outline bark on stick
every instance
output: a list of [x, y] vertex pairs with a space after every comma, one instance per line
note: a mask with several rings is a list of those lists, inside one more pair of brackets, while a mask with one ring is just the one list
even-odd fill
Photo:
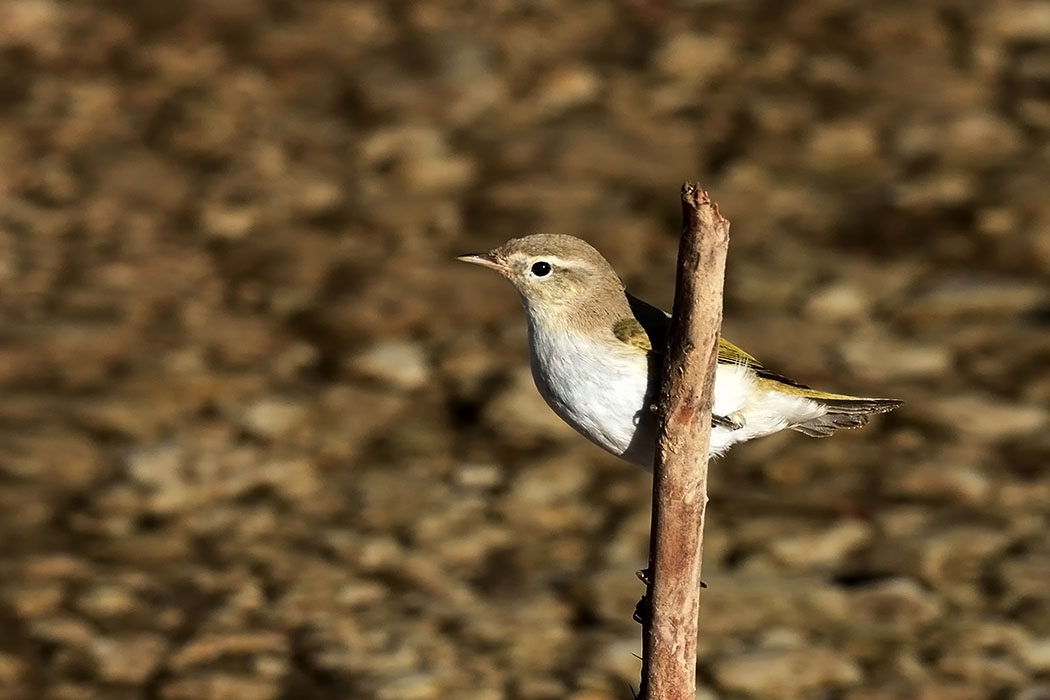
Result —
[[718, 207], [697, 183], [687, 182], [682, 187], [683, 226], [679, 249], [676, 288], [659, 408], [661, 423], [655, 466], [649, 576], [649, 613], [643, 631], [643, 658], [641, 696], [644, 700], [694, 700], [703, 533], [707, 495], [708, 458], [714, 383], [722, 316], [723, 281], [729, 238], [729, 222], [719, 214]]

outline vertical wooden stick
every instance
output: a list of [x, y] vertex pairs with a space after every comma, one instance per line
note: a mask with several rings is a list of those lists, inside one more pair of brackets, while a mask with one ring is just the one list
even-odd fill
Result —
[[647, 700], [695, 700], [696, 656], [703, 532], [707, 495], [707, 477], [714, 383], [722, 316], [723, 279], [729, 239], [729, 222], [720, 215], [717, 206], [697, 183], [687, 182], [682, 187], [683, 228], [679, 250], [676, 289], [660, 402], [661, 427], [654, 470], [654, 489], [650, 549], [649, 615], [643, 631], [643, 659], [641, 697]]

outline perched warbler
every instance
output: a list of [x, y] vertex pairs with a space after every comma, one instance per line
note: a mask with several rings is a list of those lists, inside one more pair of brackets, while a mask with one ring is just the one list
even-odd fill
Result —
[[[627, 293], [621, 279], [601, 254], [585, 241], [566, 235], [539, 234], [511, 240], [487, 253], [461, 256], [457, 259], [494, 269], [515, 284], [526, 312], [531, 370], [540, 394], [557, 415], [587, 438], [613, 454], [651, 470], [659, 421], [651, 408], [659, 398], [663, 352], [670, 323], [670, 315]], [[812, 437], [827, 437], [840, 429], [862, 427], [872, 414], [888, 412], [903, 403], [895, 399], [857, 397], [814, 390], [765, 368], [755, 357], [720, 338], [715, 385], [710, 451], [713, 456], [724, 454], [732, 445], [790, 428]]]

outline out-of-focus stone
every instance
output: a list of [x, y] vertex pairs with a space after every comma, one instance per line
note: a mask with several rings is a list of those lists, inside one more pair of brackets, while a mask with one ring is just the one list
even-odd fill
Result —
[[813, 133], [807, 146], [809, 166], [816, 170], [829, 173], [847, 172], [860, 169], [867, 170], [876, 159], [878, 152], [878, 143], [875, 133], [869, 125], [858, 122], [848, 122], [839, 124], [821, 125]]
[[805, 649], [771, 650], [750, 651], [720, 659], [714, 663], [712, 670], [714, 677], [720, 686], [730, 692], [747, 693], [754, 697], [769, 698], [802, 697], [804, 693], [846, 688], [858, 684], [863, 678], [861, 669], [847, 657], [829, 649], [813, 647]]
[[403, 183], [412, 190], [422, 194], [435, 194], [458, 190], [473, 181], [475, 174], [475, 165], [472, 159], [454, 154], [440, 130], [428, 127], [401, 126], [382, 128], [362, 140], [360, 150], [365, 167], [383, 170], [392, 165]]
[[99, 476], [104, 464], [97, 446], [87, 439], [69, 431], [25, 431], [20, 434], [0, 436], [0, 449], [4, 454], [2, 471], [24, 478], [39, 480], [52, 490], [61, 492], [83, 489]]
[[537, 391], [529, 369], [525, 367], [515, 371], [508, 382], [485, 409], [483, 416], [486, 423], [494, 429], [500, 437], [520, 446], [533, 445], [544, 440], [566, 440], [577, 433], [552, 412]]
[[94, 636], [94, 629], [80, 618], [58, 614], [36, 619], [30, 625], [30, 636], [35, 640], [64, 645], [78, 649], [85, 649], [89, 647]]
[[35, 582], [33, 583], [11, 583], [0, 589], [0, 601], [4, 602], [20, 617], [24, 619], [36, 618], [54, 611], [61, 603], [64, 597], [64, 585], [57, 582]]
[[102, 584], [91, 587], [81, 594], [76, 601], [77, 608], [90, 617], [97, 619], [113, 618], [130, 613], [137, 608], [135, 596], [125, 587], [109, 584]]
[[1018, 128], [1002, 118], [991, 114], [984, 113], [967, 115], [949, 125], [946, 130], [943, 151], [946, 162], [963, 167], [985, 167], [992, 166], [1011, 160], [1022, 146], [1023, 138]]
[[1020, 691], [1014, 696], [1013, 700], [1050, 700], [1050, 684], [1036, 684], [1025, 688]]
[[942, 280], [926, 291], [910, 301], [902, 310], [902, 314], [917, 321], [960, 318], [968, 316], [981, 317], [1000, 317], [1020, 314], [1045, 300], [1046, 290], [1040, 285], [1025, 280], [1009, 279], [952, 278]]
[[976, 585], [991, 555], [1002, 549], [1008, 541], [1008, 535], [999, 531], [973, 526], [960, 526], [927, 535], [921, 545], [920, 573], [924, 579], [937, 589], [950, 593], [959, 602], [969, 602], [978, 595]]
[[261, 679], [245, 675], [237, 675], [219, 672], [212, 672], [168, 681], [160, 687], [160, 697], [165, 700], [275, 700], [281, 695], [281, 685], [277, 680]]
[[101, 637], [93, 640], [90, 649], [91, 654], [97, 666], [97, 676], [105, 682], [121, 684], [140, 684], [151, 676], [159, 665], [167, 647], [167, 642], [159, 634], [141, 633], [120, 637]]
[[1025, 674], [1012, 659], [991, 655], [960, 652], [962, 653], [951, 653], [939, 661], [938, 666], [942, 671], [952, 676], [962, 679], [973, 687], [1018, 687], [1027, 679]]
[[939, 682], [933, 682], [909, 684], [904, 683], [874, 688], [857, 689], [846, 695], [847, 700], [899, 700], [903, 698], [912, 698], [916, 700], [986, 700], [982, 690], [969, 685], [951, 681]]
[[4, 697], [5, 688], [9, 688], [23, 679], [29, 670], [28, 664], [23, 660], [11, 654], [0, 652], [0, 697]]
[[268, 397], [259, 400], [246, 407], [241, 418], [244, 428], [254, 435], [272, 439], [276, 439], [289, 434], [303, 425], [306, 420], [308, 411], [302, 403], [281, 397]]
[[430, 700], [441, 695], [441, 685], [437, 676], [433, 673], [417, 672], [399, 676], [391, 679], [379, 690], [376, 696], [377, 700]]
[[1045, 3], [1030, 0], [1025, 2], [1014, 2], [997, 5], [995, 11], [989, 17], [988, 26], [992, 35], [1002, 40], [1014, 42], [1032, 41], [1043, 42], [1050, 40], [1050, 8]]
[[859, 624], [865, 624], [913, 635], [915, 629], [931, 623], [938, 619], [944, 612], [944, 606], [936, 596], [926, 591], [912, 579], [894, 579], [869, 585], [848, 594], [851, 620]]
[[337, 182], [318, 176], [313, 176], [296, 183], [296, 189], [291, 204], [296, 211], [304, 216], [311, 217], [318, 217], [329, 213], [337, 209], [344, 200], [344, 192]]
[[611, 639], [601, 644], [598, 663], [602, 669], [623, 683], [636, 683], [640, 676], [640, 661], [638, 657], [641, 651], [640, 643], [635, 634], [621, 639]]
[[1018, 649], [1018, 654], [1022, 662], [1026, 668], [1034, 673], [1045, 673], [1050, 671], [1050, 638], [1046, 637], [1042, 637], [1029, 640]]
[[1045, 591], [1044, 583], [1050, 579], [1050, 554], [1037, 552], [1008, 557], [997, 572], [1005, 589], [1005, 599], [1012, 602], [1020, 600], [1038, 600], [1042, 598]]
[[954, 171], [939, 171], [934, 174], [909, 181], [897, 183], [894, 189], [895, 203], [903, 209], [921, 211], [946, 207], [959, 206], [973, 198], [978, 183], [970, 172]]
[[191, 640], [172, 655], [167, 664], [174, 671], [182, 671], [192, 667], [207, 664], [227, 656], [251, 656], [261, 654], [284, 654], [287, 649], [287, 638], [281, 634], [263, 631], [222, 634], [207, 634]]
[[201, 216], [203, 228], [211, 236], [218, 239], [234, 241], [246, 238], [258, 224], [263, 215], [259, 207], [240, 205], [226, 205], [217, 201], [204, 206]]
[[944, 397], [926, 404], [927, 415], [948, 429], [972, 439], [992, 442], [1024, 435], [1044, 428], [1050, 420], [1050, 408], [1004, 401], [992, 396], [973, 393], [963, 393]]
[[863, 292], [855, 286], [845, 282], [840, 282], [823, 288], [815, 292], [808, 300], [806, 304], [806, 312], [813, 318], [821, 321], [840, 322], [856, 322], [867, 318], [871, 305], [871, 300], [865, 296]]
[[841, 351], [852, 372], [874, 381], [885, 382], [909, 379], [940, 377], [952, 367], [953, 354], [950, 348], [943, 343], [932, 342], [918, 343], [893, 339], [882, 333], [859, 333], [843, 341]]
[[769, 548], [778, 561], [791, 568], [831, 567], [841, 564], [850, 553], [865, 545], [872, 537], [871, 525], [858, 521], [849, 520], [841, 522], [831, 527], [811, 533], [781, 536], [770, 543]]
[[672, 36], [659, 49], [655, 57], [655, 63], [659, 70], [665, 74], [684, 81], [692, 85], [704, 85], [719, 77], [731, 64], [733, 53], [732, 44], [727, 40], [718, 36], [680, 33]]
[[[706, 656], [713, 657], [724, 653], [724, 647], [717, 639], [755, 637], [774, 626], [818, 630], [837, 625], [849, 620], [849, 599], [840, 587], [829, 585], [816, 576], [787, 578], [779, 571], [762, 576], [749, 571], [735, 576], [718, 576], [706, 573], [703, 578], [710, 588], [704, 593], [705, 627], [711, 634], [701, 636], [700, 643]], [[767, 586], [773, 581], [778, 581], [775, 593], [771, 593]]]
[[464, 464], [456, 471], [455, 476], [456, 483], [466, 488], [475, 489], [488, 489], [495, 488], [503, 482], [504, 478], [503, 471], [500, 466], [493, 464]]
[[987, 475], [981, 470], [971, 465], [956, 463], [946, 459], [933, 463], [921, 463], [909, 468], [896, 479], [887, 482], [887, 490], [892, 494], [924, 499], [930, 499], [969, 504], [979, 504], [985, 501], [991, 491], [992, 485]]
[[430, 375], [430, 368], [424, 349], [417, 343], [396, 340], [379, 343], [351, 359], [348, 367], [355, 373], [399, 390], [408, 391], [420, 388], [428, 382]]
[[580, 65], [572, 65], [555, 69], [544, 82], [536, 99], [540, 110], [549, 117], [593, 102], [600, 95], [601, 83], [598, 75], [589, 67]]

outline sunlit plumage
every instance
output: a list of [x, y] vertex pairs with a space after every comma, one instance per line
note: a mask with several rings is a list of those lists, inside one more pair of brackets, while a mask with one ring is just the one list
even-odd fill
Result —
[[[578, 238], [563, 235], [541, 234], [511, 240], [486, 254], [465, 256], [459, 259], [494, 269], [514, 283], [521, 297], [527, 319], [531, 370], [540, 394], [557, 415], [597, 445], [629, 461], [651, 469], [655, 448], [657, 421], [651, 406], [657, 401], [662, 361], [670, 320], [666, 313], [628, 294], [618, 275], [596, 249]], [[716, 375], [711, 442], [711, 455], [720, 455], [735, 444], [790, 428], [816, 438], [830, 435], [840, 429], [861, 427], [870, 415], [889, 411], [900, 405], [900, 400], [856, 397], [817, 391], [768, 370], [755, 358], [724, 339], [720, 341]]]

